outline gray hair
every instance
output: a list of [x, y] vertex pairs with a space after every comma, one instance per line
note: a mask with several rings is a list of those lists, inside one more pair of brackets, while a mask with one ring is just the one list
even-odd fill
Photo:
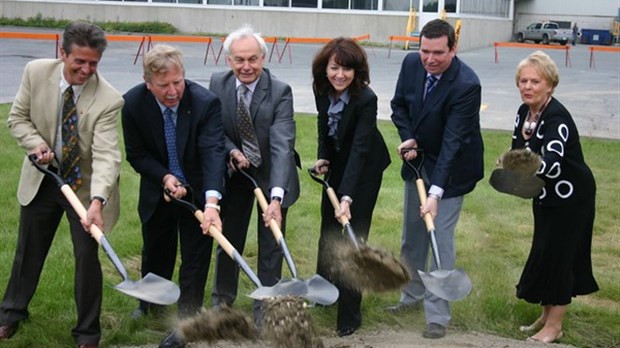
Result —
[[230, 47], [234, 41], [238, 40], [243, 38], [250, 37], [254, 38], [259, 45], [263, 55], [266, 55], [268, 50], [265, 42], [260, 33], [256, 32], [250, 25], [244, 23], [244, 25], [230, 33], [225, 40], [223, 44], [223, 48], [226, 55], [230, 55]]

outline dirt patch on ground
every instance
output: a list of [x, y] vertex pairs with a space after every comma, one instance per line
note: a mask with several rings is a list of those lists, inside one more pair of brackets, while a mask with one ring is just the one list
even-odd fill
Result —
[[[321, 337], [324, 347], [329, 348], [414, 348], [431, 347], [454, 348], [517, 348], [550, 347], [542, 343], [528, 342], [472, 332], [454, 332], [449, 330], [447, 336], [442, 339], [434, 340], [423, 338], [420, 332], [398, 331], [383, 330], [381, 331], [361, 333], [357, 332], [351, 336], [342, 338], [334, 336], [330, 337]], [[218, 341], [210, 343], [196, 343], [188, 344], [187, 348], [272, 348], [273, 346], [263, 341], [236, 342], [228, 341]], [[574, 346], [562, 344], [552, 344], [552, 348], [569, 348]], [[156, 346], [124, 347], [127, 348], [151, 348]], [[302, 347], [290, 347], [294, 348], [304, 348]]]

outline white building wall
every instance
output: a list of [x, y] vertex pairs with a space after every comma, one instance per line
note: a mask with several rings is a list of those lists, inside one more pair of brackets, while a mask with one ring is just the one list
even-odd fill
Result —
[[[405, 35], [408, 13], [377, 12], [373, 11], [324, 11], [318, 12], [314, 9], [248, 8], [173, 4], [100, 2], [7, 0], [0, 0], [0, 13], [7, 18], [26, 18], [38, 16], [49, 18], [74, 20], [136, 22], [157, 21], [170, 23], [183, 33], [208, 33], [212, 35], [225, 35], [245, 23], [249, 23], [265, 36], [292, 37], [326, 37], [371, 35], [370, 42], [387, 43], [390, 35]], [[508, 19], [490, 19], [471, 17], [454, 17], [449, 16], [448, 20], [454, 24], [457, 19], [461, 19], [463, 23], [459, 45], [460, 51], [489, 46], [498, 41], [509, 41], [512, 36], [512, 21]]]

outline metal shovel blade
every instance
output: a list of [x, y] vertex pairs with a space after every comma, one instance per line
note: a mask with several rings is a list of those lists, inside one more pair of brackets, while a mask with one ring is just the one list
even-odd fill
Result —
[[176, 284], [171, 281], [152, 273], [148, 273], [146, 276], [137, 282], [127, 279], [122, 282], [115, 287], [118, 290], [128, 295], [139, 299], [148, 302], [161, 305], [170, 305], [176, 302], [180, 295], [180, 290]]
[[307, 293], [303, 297], [309, 301], [315, 303], [323, 305], [330, 305], [336, 302], [339, 296], [339, 289], [320, 275], [314, 275], [314, 276], [304, 282], [307, 284]]
[[279, 282], [272, 286], [260, 286], [249, 295], [249, 297], [258, 300], [265, 300], [263, 299], [279, 296], [289, 296], [304, 297], [307, 292], [307, 285], [303, 282], [299, 280], [295, 279], [291, 280], [286, 280], [282, 279]]
[[472, 285], [471, 281], [463, 269], [446, 270], [442, 269], [439, 269], [428, 273], [418, 270], [418, 272], [427, 290], [438, 297], [447, 301], [457, 301], [467, 296], [472, 291]]

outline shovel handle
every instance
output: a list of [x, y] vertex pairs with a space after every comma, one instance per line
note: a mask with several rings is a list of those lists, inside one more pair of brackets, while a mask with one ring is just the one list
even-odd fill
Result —
[[[424, 206], [426, 203], [427, 198], [425, 185], [424, 184], [423, 179], [419, 178], [417, 179], [416, 180], [416, 185], [421, 205]], [[433, 218], [431, 214], [430, 213], [426, 213], [423, 218], [425, 222], [427, 229], [428, 232], [434, 231], [435, 229]]]
[[[441, 269], [441, 263], [439, 255], [435, 233], [435, 228], [433, 218], [429, 212], [424, 215], [424, 219], [430, 238], [430, 242], [435, 262], [438, 269]], [[427, 197], [426, 193], [426, 189], [422, 178], [416, 179], [416, 184], [419, 197], [422, 207], [426, 204]]]
[[[87, 211], [75, 193], [68, 184], [64, 183], [63, 179], [57, 174], [37, 163], [35, 155], [28, 155], [28, 157], [31, 162], [39, 171], [55, 180], [61, 191], [81, 220], [87, 220]], [[89, 231], [91, 235], [104, 250], [111, 261], [124, 280], [128, 280], [128, 273], [117, 255], [100, 228], [94, 224], [90, 224]]]
[[[357, 250], [359, 250], [359, 244], [352, 228], [350, 222], [346, 216], [342, 215], [339, 219], [339, 221], [345, 229], [346, 232], [349, 238], [352, 242]], [[327, 187], [326, 190], [327, 194], [332, 205], [336, 211], [340, 211], [340, 203], [335, 192], [332, 187]]]
[[[220, 246], [242, 269], [254, 284], [258, 287], [263, 287], [260, 281], [256, 275], [238, 252], [234, 247], [225, 237], [219, 229], [212, 224], [209, 229], [209, 234], [217, 241]], [[196, 208], [193, 213], [197, 219], [201, 224], [204, 220], [204, 213], [200, 210]]]

